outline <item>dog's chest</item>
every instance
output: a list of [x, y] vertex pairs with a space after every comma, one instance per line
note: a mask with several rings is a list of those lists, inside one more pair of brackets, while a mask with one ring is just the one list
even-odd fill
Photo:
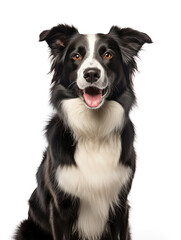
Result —
[[104, 230], [108, 217], [110, 207], [113, 208], [113, 203], [117, 202], [120, 189], [127, 181], [130, 175], [130, 169], [122, 165], [119, 161], [121, 153], [121, 137], [117, 130], [123, 126], [124, 116], [124, 112], [121, 106], [114, 102], [108, 102], [98, 111], [90, 110], [85, 107], [80, 99], [68, 100], [64, 103], [63, 108], [64, 113], [66, 113], [67, 124], [72, 130], [77, 141], [74, 157], [77, 166], [63, 167], [58, 167], [57, 172], [57, 179], [60, 187], [66, 192], [80, 198], [80, 203], [79, 215], [76, 228], [78, 229], [80, 235], [90, 239], [95, 239], [100, 236]]

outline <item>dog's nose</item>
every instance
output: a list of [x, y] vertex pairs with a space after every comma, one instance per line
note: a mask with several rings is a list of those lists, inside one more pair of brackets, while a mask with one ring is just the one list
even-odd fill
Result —
[[83, 74], [83, 75], [87, 82], [93, 83], [97, 81], [100, 77], [100, 70], [96, 68], [89, 68], [85, 70]]

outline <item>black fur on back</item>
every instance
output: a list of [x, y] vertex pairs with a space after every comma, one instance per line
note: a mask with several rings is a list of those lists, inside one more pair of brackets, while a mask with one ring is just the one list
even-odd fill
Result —
[[[64, 123], [64, 117], [61, 111], [61, 100], [79, 97], [79, 93], [75, 81], [77, 68], [76, 64], [70, 64], [67, 55], [76, 44], [85, 41], [84, 35], [80, 34], [77, 29], [72, 26], [64, 25], [59, 25], [49, 30], [43, 31], [40, 35], [40, 41], [46, 41], [50, 47], [52, 58], [52, 62], [51, 71], [53, 71], [53, 75], [50, 101], [56, 112], [46, 127], [46, 134], [48, 145], [37, 173], [37, 187], [32, 194], [29, 200], [29, 210], [28, 219], [23, 221], [17, 229], [14, 239], [17, 240], [78, 240], [78, 233], [72, 229], [77, 219], [80, 203], [80, 199], [64, 192], [58, 187], [55, 177], [55, 173], [58, 166], [65, 166], [76, 165], [74, 158], [76, 143], [71, 131]], [[139, 32], [130, 28], [123, 29], [113, 26], [110, 30], [108, 34], [98, 34], [100, 43], [105, 41], [116, 49], [119, 58], [112, 66], [115, 75], [114, 86], [111, 90], [107, 100], [114, 100], [123, 106], [126, 116], [125, 124], [121, 133], [122, 147], [122, 152], [120, 159], [123, 165], [128, 166], [132, 169], [132, 175], [127, 185], [123, 188], [119, 194], [119, 206], [116, 205], [114, 213], [110, 211], [107, 225], [107, 229], [102, 235], [101, 240], [131, 240], [128, 223], [129, 213], [129, 208], [127, 200], [135, 170], [135, 153], [133, 145], [134, 139], [134, 127], [129, 117], [129, 112], [135, 102], [135, 95], [133, 89], [132, 77], [134, 72], [137, 68], [135, 58], [144, 43], [152, 43], [150, 37], [144, 33]]]

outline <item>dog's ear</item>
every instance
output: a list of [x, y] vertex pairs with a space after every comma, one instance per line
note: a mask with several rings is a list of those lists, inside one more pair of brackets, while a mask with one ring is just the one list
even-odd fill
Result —
[[78, 31], [75, 27], [61, 24], [57, 26], [52, 28], [53, 29], [43, 31], [40, 35], [39, 40], [39, 41], [43, 41], [45, 40], [51, 49], [52, 51], [57, 49], [61, 49], [65, 48], [70, 39], [74, 34], [78, 33]]
[[113, 26], [110, 30], [108, 34], [114, 37], [115, 37], [118, 42], [122, 55], [123, 61], [127, 64], [131, 63], [131, 61], [134, 66], [135, 64], [134, 57], [137, 56], [137, 55], [139, 51], [145, 43], [152, 43], [152, 41], [150, 37], [146, 34], [142, 32], [140, 32], [130, 28], [122, 28], [122, 29], [116, 26]]

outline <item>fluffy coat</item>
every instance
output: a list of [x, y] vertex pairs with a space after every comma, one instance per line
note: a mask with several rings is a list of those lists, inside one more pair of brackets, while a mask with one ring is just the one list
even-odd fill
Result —
[[[54, 73], [52, 81], [51, 96], [51, 103], [55, 110], [55, 113], [46, 127], [46, 136], [48, 145], [37, 173], [37, 187], [30, 197], [28, 219], [23, 221], [18, 228], [14, 239], [19, 240], [118, 240], [131, 240], [128, 220], [129, 218], [129, 207], [127, 199], [135, 172], [135, 151], [133, 146], [134, 138], [134, 127], [129, 117], [129, 113], [135, 102], [132, 80], [132, 76], [136, 68], [135, 58], [144, 43], [151, 43], [150, 36], [129, 28], [121, 29], [115, 26], [111, 28], [108, 34], [98, 34], [91, 36], [79, 34], [77, 29], [72, 26], [59, 25], [40, 34], [40, 41], [46, 41], [50, 47], [52, 58], [52, 65], [51, 69]], [[101, 93], [101, 101], [99, 98]]]

